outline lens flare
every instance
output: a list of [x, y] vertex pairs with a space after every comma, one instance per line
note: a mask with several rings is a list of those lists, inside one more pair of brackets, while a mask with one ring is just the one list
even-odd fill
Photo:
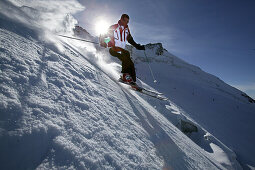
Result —
[[107, 31], [109, 27], [109, 25], [106, 21], [103, 20], [99, 21], [96, 25], [96, 31], [97, 35], [99, 35], [102, 34], [100, 35], [107, 33]]

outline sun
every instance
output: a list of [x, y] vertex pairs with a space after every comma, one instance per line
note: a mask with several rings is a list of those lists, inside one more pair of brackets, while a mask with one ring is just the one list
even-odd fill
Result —
[[96, 25], [96, 33], [97, 35], [101, 35], [107, 33], [109, 26], [109, 25], [105, 20], [101, 20], [97, 22]]

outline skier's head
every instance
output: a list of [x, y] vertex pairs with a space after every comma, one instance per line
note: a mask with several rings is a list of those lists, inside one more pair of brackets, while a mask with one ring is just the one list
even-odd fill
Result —
[[120, 18], [121, 26], [122, 24], [125, 28], [129, 22], [129, 16], [126, 14], [122, 14], [121, 19]]

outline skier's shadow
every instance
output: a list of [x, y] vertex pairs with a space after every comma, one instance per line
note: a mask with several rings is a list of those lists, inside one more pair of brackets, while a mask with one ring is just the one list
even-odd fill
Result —
[[138, 107], [140, 106], [134, 101], [133, 102], [127, 92], [123, 90], [124, 95], [125, 94], [126, 98], [133, 109], [134, 112], [139, 119], [142, 126], [147, 132], [149, 135], [149, 140], [154, 144], [156, 149], [157, 149], [157, 154], [164, 159], [164, 169], [177, 169], [175, 168], [181, 169], [186, 168], [190, 165], [185, 164], [184, 162], [179, 160], [186, 160], [186, 156], [178, 147], [168, 135], [160, 126], [157, 120], [146, 110], [142, 107]]

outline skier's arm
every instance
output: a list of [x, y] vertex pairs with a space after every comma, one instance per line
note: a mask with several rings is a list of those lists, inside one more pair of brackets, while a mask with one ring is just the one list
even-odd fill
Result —
[[130, 33], [127, 38], [128, 42], [136, 48], [136, 49], [141, 50], [145, 50], [145, 49], [144, 45], [137, 44], [133, 39], [133, 38]]

